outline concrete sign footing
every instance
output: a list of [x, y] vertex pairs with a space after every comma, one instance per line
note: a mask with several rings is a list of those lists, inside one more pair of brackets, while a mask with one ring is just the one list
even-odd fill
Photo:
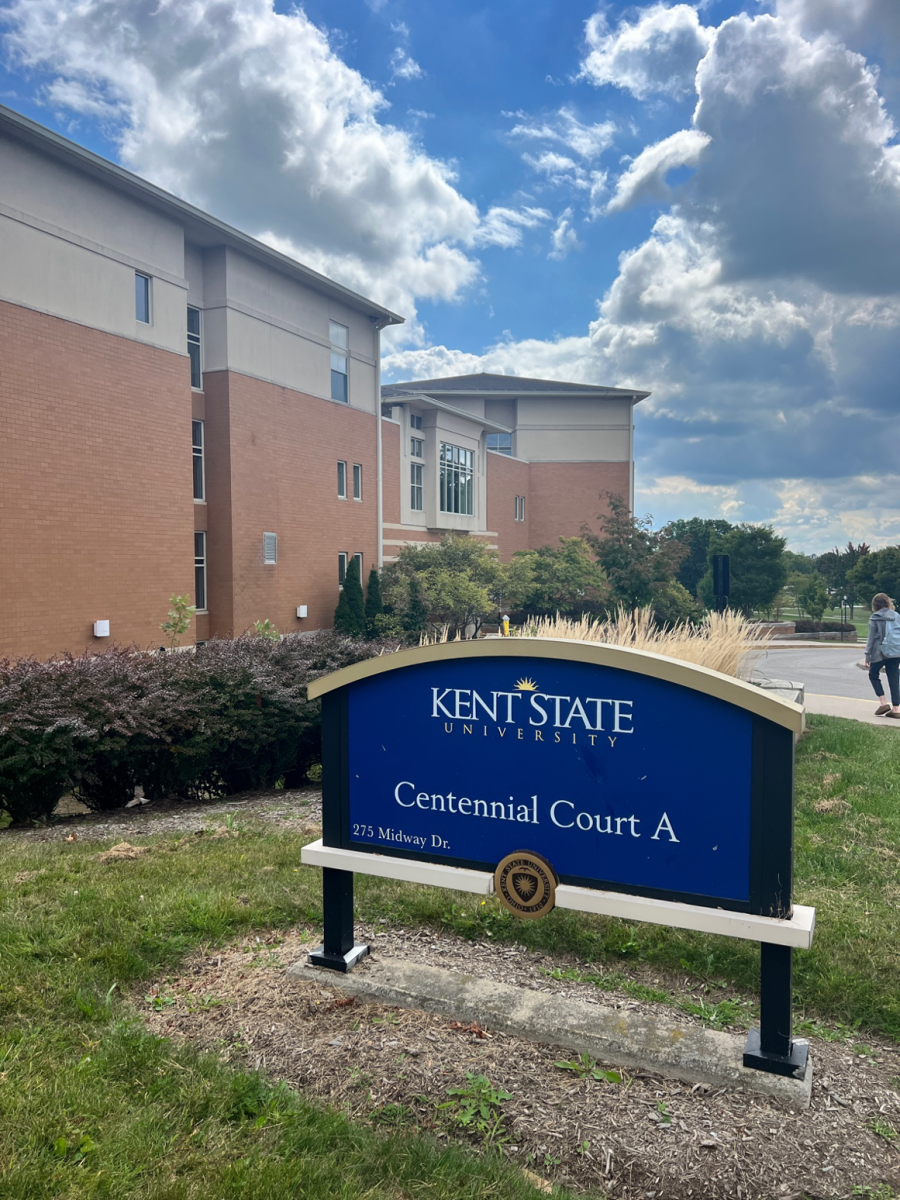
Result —
[[321, 984], [370, 1001], [444, 1015], [463, 1022], [477, 1021], [483, 1026], [532, 1041], [557, 1045], [592, 1057], [611, 1066], [628, 1066], [688, 1082], [732, 1087], [774, 1099], [799, 1110], [810, 1106], [813, 1064], [808, 1059], [802, 1079], [794, 1079], [742, 1066], [745, 1035], [718, 1031], [632, 1010], [614, 1009], [403, 960], [381, 958], [377, 961], [366, 960], [354, 973], [337, 978], [335, 972], [301, 962], [288, 969], [288, 976], [300, 980], [317, 980]]

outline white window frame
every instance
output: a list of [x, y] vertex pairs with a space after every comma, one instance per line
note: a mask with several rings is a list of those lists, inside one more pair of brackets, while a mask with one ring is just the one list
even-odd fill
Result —
[[363, 584], [363, 552], [355, 552], [352, 557], [357, 561], [359, 576], [361, 587]]
[[411, 457], [422, 459], [424, 456], [424, 442], [422, 438], [412, 437], [410, 439], [410, 453]]
[[207, 546], [207, 532], [194, 530], [195, 590], [196, 612], [208, 612]]
[[[335, 321], [329, 320], [329, 338], [331, 349], [330, 398], [336, 402], [349, 403], [349, 328]], [[335, 375], [343, 376], [343, 395], [335, 395]]]
[[363, 498], [362, 491], [362, 481], [363, 471], [362, 464], [354, 463], [352, 469], [353, 500], [361, 502]]
[[344, 460], [337, 460], [337, 494], [339, 499], [347, 499], [347, 462]]
[[342, 588], [346, 575], [349, 558], [348, 552], [338, 552], [338, 578], [339, 588]]
[[410, 507], [413, 512], [424, 512], [423, 464], [418, 463], [412, 463], [410, 474]]
[[410, 412], [409, 417], [410, 428], [421, 431], [423, 428], [423, 420], [422, 415]]
[[450, 443], [440, 442], [440, 512], [453, 515], [474, 516], [474, 496], [475, 456], [474, 451]]
[[[148, 325], [152, 325], [152, 277], [143, 272], [135, 271], [135, 318], [138, 323]], [[138, 312], [138, 281], [143, 281], [144, 286], [143, 290], [146, 298], [146, 317], [141, 317]]]
[[277, 534], [273, 532], [263, 532], [263, 565], [277, 565]]
[[[203, 391], [202, 352], [202, 323], [201, 310], [195, 306], [187, 305], [188, 318], [187, 343], [191, 374], [191, 388], [195, 391]], [[193, 311], [197, 316], [197, 332], [193, 333], [190, 329], [190, 315]], [[194, 384], [194, 360], [191, 354], [191, 347], [196, 347], [197, 376], [198, 382]]]
[[[205, 421], [192, 419], [193, 486], [195, 503], [206, 503], [205, 476]], [[198, 482], [200, 494], [198, 496]]]
[[[508, 456], [512, 456], [512, 435], [508, 433], [501, 434], [499, 433], [489, 433], [487, 436], [487, 450]], [[501, 438], [509, 439], [508, 445], [498, 446], [490, 444], [492, 439], [498, 440]]]

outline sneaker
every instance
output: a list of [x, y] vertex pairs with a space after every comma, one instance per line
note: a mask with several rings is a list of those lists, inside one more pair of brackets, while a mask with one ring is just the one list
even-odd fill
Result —
[[891, 710], [891, 706], [885, 703], [880, 705], [875, 711], [875, 716], [882, 716], [888, 714]]

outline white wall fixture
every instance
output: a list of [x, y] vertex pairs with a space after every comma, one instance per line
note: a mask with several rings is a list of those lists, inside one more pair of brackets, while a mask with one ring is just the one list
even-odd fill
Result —
[[93, 632], [95, 637], [110, 637], [110, 620], [99, 620], [94, 622], [93, 627]]
[[297, 607], [296, 612], [297, 618], [302, 619], [307, 617], [308, 613], [308, 605], [301, 605]]

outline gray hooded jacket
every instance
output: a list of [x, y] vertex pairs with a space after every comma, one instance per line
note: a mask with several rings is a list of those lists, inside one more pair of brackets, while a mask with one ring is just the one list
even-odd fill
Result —
[[894, 609], [882, 609], [872, 613], [869, 619], [868, 637], [865, 650], [865, 662], [882, 662], [884, 658], [881, 647], [887, 624], [896, 622], [900, 619], [900, 615]]

